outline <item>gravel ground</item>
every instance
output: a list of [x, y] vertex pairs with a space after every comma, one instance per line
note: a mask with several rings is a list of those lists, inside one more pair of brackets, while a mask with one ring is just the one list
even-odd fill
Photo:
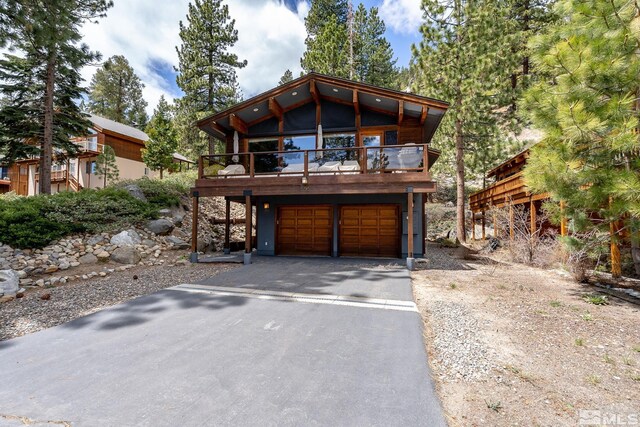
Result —
[[[182, 283], [194, 283], [235, 267], [233, 264], [188, 264], [181, 266], [138, 266], [125, 271], [115, 272], [106, 277], [97, 277], [89, 280], [77, 281], [50, 288], [29, 290], [24, 297], [0, 305], [0, 341], [17, 337], [61, 324], [122, 302]], [[51, 295], [47, 301], [40, 298], [45, 294]]]
[[468, 381], [485, 378], [494, 366], [487, 347], [477, 334], [480, 325], [478, 320], [461, 304], [453, 302], [432, 301], [429, 308], [434, 336], [433, 343], [437, 358], [434, 362], [442, 365], [443, 369], [440, 378], [448, 380], [462, 379]]
[[628, 426], [640, 412], [640, 305], [610, 297], [608, 305], [589, 304], [584, 298], [600, 289], [576, 283], [557, 271], [530, 267], [509, 262], [504, 259], [472, 255], [466, 249], [452, 249], [431, 245], [427, 251], [427, 269], [412, 273], [414, 296], [425, 324], [425, 342], [436, 384], [450, 426], [575, 426], [580, 422], [580, 410], [614, 414]]

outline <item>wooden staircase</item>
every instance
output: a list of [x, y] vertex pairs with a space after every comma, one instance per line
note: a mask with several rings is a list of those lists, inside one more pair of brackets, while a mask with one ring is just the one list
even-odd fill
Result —
[[71, 174], [69, 174], [69, 186], [71, 190], [75, 191], [77, 192], [84, 188], [82, 187], [84, 186], [80, 185], [76, 177]]

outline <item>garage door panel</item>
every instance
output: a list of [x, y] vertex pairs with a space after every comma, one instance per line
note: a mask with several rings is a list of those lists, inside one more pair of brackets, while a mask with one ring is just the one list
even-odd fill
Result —
[[359, 205], [357, 206], [343, 206], [340, 210], [339, 251], [341, 255], [350, 256], [373, 256], [396, 257], [400, 256], [400, 210], [398, 205]]
[[283, 255], [330, 255], [332, 246], [333, 210], [330, 206], [288, 206], [278, 208], [277, 241], [276, 253]]

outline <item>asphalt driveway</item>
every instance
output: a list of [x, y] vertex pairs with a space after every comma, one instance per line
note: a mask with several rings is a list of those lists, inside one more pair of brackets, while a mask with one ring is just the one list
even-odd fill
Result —
[[445, 425], [429, 374], [419, 315], [413, 306], [410, 282], [407, 270], [359, 260], [271, 258], [211, 278], [199, 284], [184, 284], [30, 335], [0, 343], [0, 425], [22, 425], [19, 417], [41, 425], [107, 426], [294, 425]]

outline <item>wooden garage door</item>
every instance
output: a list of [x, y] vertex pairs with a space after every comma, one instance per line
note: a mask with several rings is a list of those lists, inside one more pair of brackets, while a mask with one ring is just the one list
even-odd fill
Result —
[[278, 208], [277, 237], [276, 254], [281, 255], [319, 255], [330, 256], [332, 247], [333, 211], [331, 206], [283, 206]]
[[339, 252], [342, 256], [400, 257], [400, 211], [398, 205], [347, 205], [340, 208]]

